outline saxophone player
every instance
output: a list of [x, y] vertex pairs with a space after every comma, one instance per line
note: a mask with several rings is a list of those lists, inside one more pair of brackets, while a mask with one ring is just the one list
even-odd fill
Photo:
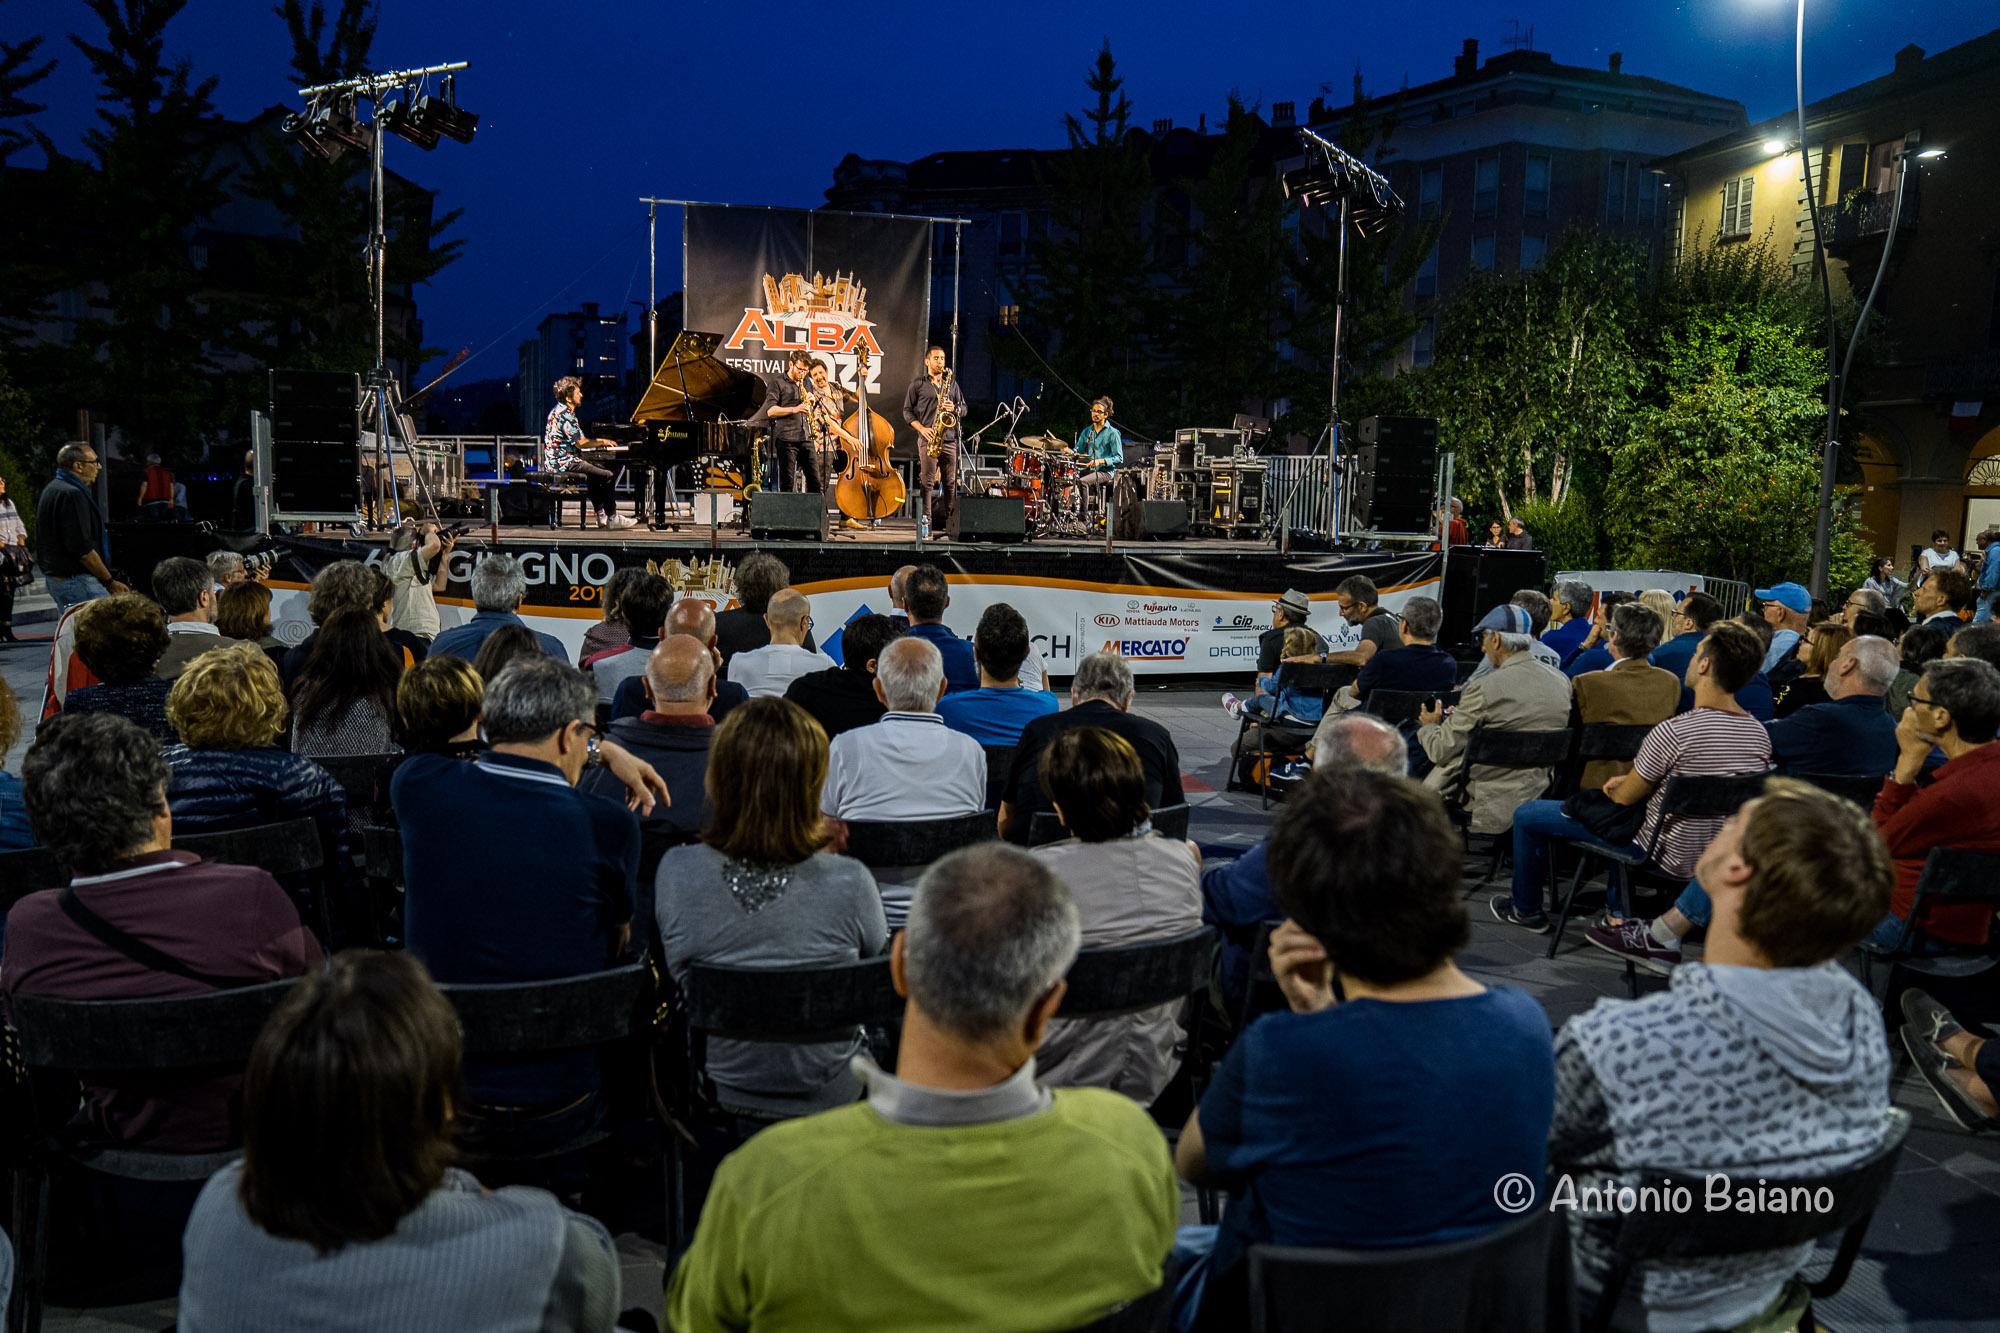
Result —
[[[913, 381], [906, 392], [901, 416], [919, 435], [920, 481], [929, 507], [931, 539], [942, 540], [955, 513], [959, 439], [958, 421], [967, 411], [966, 395], [947, 370], [945, 349], [936, 345], [929, 347], [925, 360], [925, 372]], [[951, 416], [942, 431], [937, 426], [941, 404]]]

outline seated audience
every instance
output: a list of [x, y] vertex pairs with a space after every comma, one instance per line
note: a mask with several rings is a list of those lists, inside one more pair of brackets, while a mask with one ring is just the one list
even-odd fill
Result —
[[1970, 1132], [2000, 1129], [2000, 1041], [1966, 1030], [1943, 1005], [1918, 988], [1905, 989], [1900, 1003], [1906, 1018], [1900, 1034], [1918, 1070], [1954, 1122]]
[[[518, 611], [526, 597], [527, 581], [515, 556], [489, 552], [474, 567], [469, 582], [475, 613], [468, 622], [443, 631], [430, 643], [430, 653], [450, 654], [472, 662], [486, 638], [502, 626], [523, 624]], [[567, 661], [569, 654], [561, 641], [545, 632], [533, 631], [545, 654]]]
[[[1427, 787], [1442, 794], [1457, 792], [1472, 730], [1481, 726], [1494, 731], [1554, 731], [1568, 726], [1572, 703], [1570, 683], [1558, 669], [1550, 669], [1530, 655], [1529, 614], [1523, 607], [1509, 603], [1491, 611], [1473, 629], [1493, 670], [1483, 677], [1474, 675], [1463, 688], [1458, 704], [1447, 715], [1439, 703], [1428, 704], [1418, 716], [1417, 741], [1434, 766], [1424, 780]], [[1548, 786], [1553, 770], [1478, 767], [1471, 772], [1467, 795], [1471, 833], [1503, 834], [1514, 821], [1516, 807], [1539, 796]]]
[[[1251, 949], [1259, 925], [1282, 918], [1271, 891], [1267, 866], [1271, 840], [1269, 835], [1234, 861], [1226, 861], [1202, 873], [1203, 921], [1217, 926], [1223, 935], [1218, 962], [1218, 978], [1231, 1015], [1237, 1013], [1247, 989], [1252, 964]], [[1357, 768], [1402, 778], [1408, 774], [1408, 752], [1400, 731], [1370, 714], [1352, 712], [1330, 716], [1316, 732], [1311, 750], [1312, 771]]]
[[1469, 1239], [1511, 1220], [1495, 1200], [1494, 1181], [1512, 1173], [1542, 1181], [1554, 1089], [1550, 1026], [1541, 1005], [1524, 991], [1473, 981], [1453, 961], [1470, 937], [1460, 886], [1462, 844], [1439, 798], [1411, 780], [1351, 768], [1316, 772], [1285, 805], [1272, 835], [1270, 878], [1286, 920], [1271, 937], [1270, 964], [1291, 1012], [1266, 1015], [1238, 1037], [1182, 1131], [1174, 1157], [1184, 1180], [1233, 1192], [1219, 1228], [1183, 1228], [1176, 1251], [1186, 1259], [1175, 1291], [1183, 1328], [1198, 1307], [1202, 1326], [1229, 1330], [1245, 1326], [1245, 1255], [1252, 1244], [1401, 1250]]
[[271, 614], [272, 593], [263, 584], [246, 580], [228, 584], [218, 596], [216, 627], [222, 638], [252, 643], [279, 665], [289, 647], [274, 635]]
[[877, 1333], [955, 1328], [1020, 1331], [1081, 1328], [1158, 1288], [1180, 1203], [1159, 1130], [1133, 1101], [1100, 1089], [1038, 1087], [1034, 1054], [1064, 994], [1063, 977], [1078, 951], [1077, 913], [1063, 884], [1048, 868], [1017, 849], [989, 844], [954, 852], [930, 867], [891, 955], [897, 989], [909, 999], [894, 1076], [857, 1057], [867, 1101], [768, 1128], [722, 1161], [691, 1247], [670, 1278], [665, 1322], [673, 1329], [807, 1328]]
[[1887, 610], [1888, 602], [1880, 592], [1864, 587], [1853, 589], [1843, 604], [1841, 617], [1852, 628], [1857, 616], [1863, 614], [1882, 614]]
[[[1614, 662], [1608, 669], [1581, 674], [1572, 679], [1579, 725], [1652, 726], [1673, 715], [1680, 701], [1681, 681], [1664, 670], [1646, 664], [1649, 656], [1658, 645], [1660, 619], [1651, 609], [1636, 603], [1624, 603], [1614, 608], [1606, 643]], [[1584, 789], [1600, 788], [1611, 778], [1630, 771], [1632, 765], [1624, 760], [1594, 759], [1584, 765], [1579, 782]]]
[[1354, 683], [1339, 690], [1334, 699], [1336, 710], [1365, 704], [1373, 689], [1444, 693], [1456, 688], [1457, 664], [1451, 654], [1435, 645], [1442, 622], [1442, 608], [1433, 598], [1415, 597], [1408, 599], [1397, 617], [1401, 646], [1374, 653], [1362, 667]]
[[1319, 721], [1325, 711], [1320, 692], [1307, 692], [1295, 688], [1286, 676], [1285, 667], [1294, 664], [1319, 663], [1325, 644], [1314, 631], [1304, 626], [1290, 626], [1284, 632], [1281, 658], [1274, 672], [1257, 675], [1254, 694], [1248, 700], [1240, 700], [1233, 693], [1222, 696], [1223, 710], [1233, 719], [1241, 719], [1246, 714], [1267, 720], [1283, 718], [1303, 723]]
[[878, 659], [883, 648], [901, 633], [895, 622], [883, 615], [865, 614], [850, 620], [842, 629], [843, 665], [796, 677], [788, 686], [783, 697], [801, 707], [820, 724], [829, 739], [880, 720], [887, 710], [873, 687]]
[[398, 585], [379, 569], [374, 569], [376, 601], [375, 609], [378, 632], [396, 653], [399, 668], [404, 669], [425, 659], [431, 640], [392, 623]]
[[1696, 650], [1709, 629], [1728, 617], [1721, 602], [1707, 593], [1695, 592], [1683, 597], [1674, 613], [1669, 637], [1653, 652], [1651, 664], [1669, 672], [1677, 679], [1684, 679]]
[[1024, 728], [1003, 786], [997, 824], [999, 837], [1026, 844], [1034, 813], [1054, 809], [1038, 778], [1040, 754], [1058, 733], [1074, 727], [1100, 727], [1124, 738], [1137, 753], [1146, 774], [1146, 802], [1155, 811], [1185, 803], [1178, 752], [1170, 733], [1161, 724], [1129, 712], [1136, 689], [1131, 666], [1117, 653], [1106, 651], [1084, 656], [1070, 682], [1071, 708], [1036, 719]]
[[[1588, 631], [1575, 650], [1565, 658], [1562, 668], [1564, 674], [1573, 680], [1585, 672], [1603, 670], [1612, 665], [1613, 659], [1607, 644], [1612, 613], [1618, 605], [1630, 603], [1643, 605], [1636, 594], [1612, 589], [1599, 595]], [[1662, 639], [1666, 636], [1663, 630], [1656, 638]]]
[[[1761, 667], [1736, 695], [1736, 701], [1749, 715], [1761, 722], [1768, 723], [1774, 720], [1775, 712], [1772, 688], [1768, 677]], [[1767, 655], [1776, 633], [1775, 628], [1769, 621], [1754, 613], [1747, 612], [1735, 619], [1735, 623], [1750, 629], [1757, 637]], [[1692, 693], [1691, 688], [1683, 694], [1683, 710], [1693, 706]]]
[[744, 688], [749, 697], [782, 697], [792, 681], [807, 673], [827, 669], [837, 665], [826, 654], [804, 647], [811, 622], [809, 598], [796, 590], [787, 588], [771, 596], [765, 616], [770, 632], [766, 645], [737, 652], [728, 662], [728, 679]]
[[2000, 669], [2000, 625], [1988, 622], [1967, 626], [1957, 631], [1950, 640], [1945, 655], [1952, 658], [1970, 658], [1982, 660]]
[[1638, 600], [1656, 612], [1661, 621], [1661, 641], [1664, 642], [1675, 635], [1674, 619], [1678, 606], [1674, 595], [1663, 589], [1647, 589], [1638, 594]]
[[[642, 831], [669, 836], [691, 836], [705, 826], [704, 785], [716, 723], [708, 711], [715, 689], [715, 664], [706, 646], [690, 636], [678, 635], [663, 639], [647, 655], [647, 669], [641, 678], [650, 706], [637, 718], [614, 719], [604, 733], [638, 758], [652, 765], [665, 784], [671, 800], [657, 804], [642, 822]], [[605, 768], [588, 771], [578, 785], [581, 791], [623, 800], [624, 785]], [[628, 608], [647, 595], [641, 589], [628, 593]]]
[[1803, 706], [1768, 724], [1774, 761], [1782, 773], [1878, 777], [1893, 769], [1898, 749], [1895, 733], [1896, 721], [1883, 708], [1883, 698], [1898, 669], [1896, 651], [1885, 639], [1867, 636], [1847, 639], [1824, 668], [1824, 702]]
[[318, 628], [339, 611], [353, 609], [375, 613], [379, 605], [376, 571], [359, 560], [338, 560], [324, 567], [313, 576], [308, 601], [308, 617], [315, 630], [303, 640], [289, 649], [279, 664], [285, 686], [288, 690], [310, 654]]
[[1059, 702], [1050, 691], [1025, 689], [1020, 682], [1021, 667], [1030, 649], [1027, 620], [1009, 604], [998, 603], [984, 610], [975, 633], [973, 649], [979, 672], [979, 689], [948, 694], [939, 701], [937, 710], [951, 729], [967, 734], [983, 745], [1015, 746], [1025, 725], [1037, 718], [1059, 711]]
[[[37, 839], [32, 824], [27, 815], [20, 778], [5, 770], [6, 757], [21, 736], [22, 723], [17, 698], [4, 679], [0, 679], [0, 852], [35, 847]], [[4, 917], [0, 915], [0, 928], [4, 928]]]
[[[1289, 631], [1295, 628], [1308, 628], [1312, 608], [1309, 595], [1296, 589], [1289, 589], [1272, 605], [1272, 626], [1260, 633], [1257, 672], [1258, 682], [1277, 671], [1279, 663], [1290, 655], [1284, 647]], [[1316, 662], [1324, 654], [1327, 644], [1316, 632], [1312, 657]]]
[[[612, 767], [643, 814], [651, 811], [654, 793], [665, 797], [658, 775], [611, 740], [593, 744], [594, 682], [556, 655], [520, 658], [486, 686], [481, 721], [490, 747], [471, 765], [436, 755], [411, 755], [394, 771], [390, 791], [404, 846], [406, 946], [440, 981], [458, 983], [520, 982], [595, 973], [615, 963], [628, 941], [640, 840], [638, 820], [623, 804], [574, 790], [577, 780], [592, 758]], [[528, 1138], [566, 1141], [594, 1119], [598, 1077], [595, 1053], [587, 1051], [530, 1059], [474, 1062], [467, 1070], [467, 1096], [475, 1107], [508, 1108], [504, 1119], [489, 1111], [468, 1112], [476, 1127], [509, 1128]]]
[[1923, 672], [1934, 662], [1943, 659], [1954, 636], [1936, 625], [1915, 625], [1904, 631], [1897, 643], [1900, 669], [1885, 696], [1885, 708], [1891, 719], [1900, 720], [1907, 709], [1913, 691]]
[[926, 563], [913, 568], [905, 582], [906, 601], [911, 623], [906, 634], [930, 643], [942, 656], [948, 690], [954, 693], [979, 689], [980, 677], [973, 646], [942, 623], [946, 611], [950, 604], [949, 583], [943, 572], [935, 565]]
[[[874, 878], [859, 862], [827, 852], [817, 797], [827, 772], [828, 742], [804, 711], [782, 699], [748, 701], [715, 730], [705, 779], [709, 813], [699, 843], [670, 849], [659, 863], [654, 892], [662, 962], [676, 981], [684, 981], [690, 963], [773, 968], [829, 966], [879, 955], [888, 944], [888, 928]], [[801, 1044], [713, 1039], [706, 1042], [705, 1070], [725, 1111], [759, 1120], [793, 1117], [855, 1101], [860, 1090], [849, 1064], [864, 1049], [859, 1031], [841, 1040]]]
[[[719, 669], [728, 678], [728, 669], [737, 653], [761, 647], [771, 642], [769, 625], [765, 618], [771, 598], [789, 586], [789, 569], [778, 557], [765, 552], [757, 552], [745, 558], [737, 568], [735, 576], [736, 606], [715, 614], [715, 633], [722, 660]], [[809, 626], [802, 643], [808, 651], [817, 651]]]
[[1563, 580], [1556, 583], [1552, 600], [1552, 620], [1550, 628], [1540, 636], [1542, 642], [1555, 651], [1564, 664], [1580, 649], [1591, 630], [1591, 611], [1596, 594], [1590, 584], [1578, 580]]
[[1963, 621], [1961, 613], [1970, 611], [1973, 605], [1974, 589], [1971, 579], [1961, 567], [1934, 569], [1920, 581], [1911, 595], [1911, 602], [1915, 620], [1921, 624], [1942, 627], [1947, 634], [1954, 633]]
[[165, 708], [172, 683], [156, 675], [156, 665], [171, 642], [159, 606], [139, 594], [123, 593], [89, 602], [75, 613], [75, 654], [100, 682], [67, 691], [61, 708], [65, 714], [110, 713], [127, 717], [148, 731], [163, 745], [179, 740]]
[[[1540, 639], [1540, 634], [1545, 630], [1551, 615], [1551, 603], [1545, 595], [1534, 589], [1524, 588], [1514, 593], [1508, 604], [1520, 608], [1527, 614], [1529, 645], [1526, 651], [1530, 658], [1560, 673], [1562, 664], [1560, 656]], [[1482, 655], [1474, 670], [1465, 680], [1465, 685], [1481, 680], [1496, 669], [1491, 659]]]
[[1402, 645], [1395, 615], [1379, 605], [1380, 594], [1373, 580], [1364, 575], [1350, 575], [1337, 585], [1335, 595], [1343, 622], [1357, 630], [1360, 639], [1355, 648], [1324, 654], [1320, 660], [1330, 664], [1363, 667], [1376, 652], [1392, 650]]
[[[165, 799], [170, 772], [153, 737], [123, 717], [63, 716], [44, 725], [22, 764], [27, 807], [42, 842], [73, 875], [69, 888], [26, 895], [7, 914], [0, 992], [74, 999], [122, 999], [186, 996], [300, 975], [320, 961], [320, 950], [284, 889], [260, 868], [214, 864], [170, 847], [177, 823]], [[85, 1084], [85, 1108], [94, 1131], [151, 1150], [213, 1153], [232, 1146], [236, 1131], [231, 1107], [242, 1081], [236, 1073], [91, 1073]], [[163, 957], [143, 960], [100, 937], [114, 931]]]
[[592, 673], [597, 683], [600, 705], [611, 705], [618, 685], [627, 679], [644, 678], [649, 655], [659, 645], [666, 620], [675, 598], [674, 590], [664, 577], [642, 571], [638, 577], [627, 582], [622, 592], [620, 613], [627, 626], [627, 642], [603, 650], [585, 659], [584, 668]]
[[[1495, 919], [1541, 934], [1550, 928], [1542, 903], [1554, 842], [1560, 838], [1608, 850], [1651, 849], [1650, 864], [1668, 875], [1688, 876], [1722, 822], [1712, 817], [1661, 817], [1661, 795], [1668, 780], [1676, 776], [1724, 776], [1764, 772], [1769, 766], [1771, 743], [1768, 732], [1737, 703], [1736, 692], [1758, 670], [1763, 654], [1757, 636], [1741, 623], [1719, 623], [1705, 636], [1688, 670], [1696, 706], [1652, 727], [1627, 774], [1609, 779], [1601, 789], [1617, 806], [1647, 806], [1637, 834], [1629, 843], [1609, 842], [1563, 811], [1562, 801], [1532, 800], [1515, 812], [1513, 828], [1513, 892], [1490, 900]], [[1615, 922], [1604, 929], [1639, 925], [1635, 922]], [[1615, 913], [1623, 905], [1609, 903]]]
[[[1915, 886], [1929, 851], [1939, 845], [2000, 854], [2000, 746], [1993, 743], [2000, 728], [2000, 670], [1977, 658], [1935, 661], [1926, 669], [1896, 730], [1899, 751], [1893, 771], [1877, 798], [1872, 814], [1895, 860], [1895, 891], [1891, 915], [1880, 923], [1870, 939], [1875, 948], [1896, 947], [1913, 904]], [[1993, 914], [1990, 903], [1927, 906], [1921, 931], [1934, 947], [1968, 949], [1986, 944]], [[1933, 749], [1942, 750], [1946, 758], [1927, 787], [1915, 785]]]
[[[697, 597], [678, 597], [668, 614], [663, 631], [665, 638], [684, 634], [705, 644], [716, 664], [715, 695], [707, 709], [718, 726], [732, 708], [749, 698], [742, 686], [722, 678], [722, 656], [718, 648], [715, 613], [710, 603]], [[649, 707], [642, 678], [631, 678], [621, 682], [614, 696], [611, 718], [637, 717]]]
[[1797, 583], [1781, 582], [1770, 588], [1754, 589], [1754, 595], [1762, 602], [1761, 619], [1771, 630], [1761, 670], [1768, 677], [1779, 664], [1792, 656], [1811, 623], [1811, 596], [1807, 589]]
[[[1103, 948], [1169, 938], [1198, 930], [1202, 916], [1199, 850], [1189, 840], [1165, 838], [1151, 828], [1142, 767], [1132, 745], [1109, 731], [1085, 727], [1061, 732], [1041, 754], [1041, 779], [1070, 837], [1033, 850], [1068, 886], [1081, 922], [1083, 948]], [[1048, 1086], [1097, 1086], [1120, 1092], [1147, 1106], [1157, 1099], [1180, 1065], [1175, 1051], [1185, 1038], [1178, 1001], [1131, 1014], [1101, 1019], [1054, 1019], [1038, 1054], [1038, 1079]]]
[[[1573, 1172], [1579, 1198], [1641, 1184], [1634, 1166], [1722, 1172], [1745, 1182], [1824, 1174], [1851, 1165], [1878, 1149], [1889, 1126], [1888, 1059], [1879, 1006], [1836, 960], [1882, 918], [1893, 877], [1881, 840], [1852, 804], [1793, 780], [1775, 779], [1716, 834], [1701, 852], [1698, 876], [1715, 900], [1704, 961], [1679, 968], [1670, 989], [1634, 1003], [1607, 999], [1565, 1024], [1556, 1041], [1557, 1098], [1549, 1145], [1552, 1171]], [[1785, 1290], [1813, 1247], [1809, 1244], [1723, 1258], [1651, 1259], [1633, 1275], [1614, 1323], [1619, 1328], [1683, 1329], [1788, 1328], [1798, 1319], [1798, 1293]], [[1607, 1273], [1621, 1212], [1566, 1209], [1580, 1285], [1589, 1301]]]
[[396, 715], [405, 747], [410, 754], [425, 753], [460, 759], [476, 759], [485, 747], [478, 734], [484, 684], [476, 669], [458, 657], [432, 655], [400, 675], [395, 694]]
[[1789, 660], [1781, 665], [1783, 673], [1772, 678], [1775, 717], [1782, 720], [1801, 708], [1827, 702], [1826, 672], [1839, 652], [1853, 637], [1853, 631], [1844, 621], [1824, 620], [1809, 627]]
[[541, 642], [541, 635], [524, 624], [500, 626], [487, 636], [470, 662], [483, 681], [495, 678], [516, 660], [538, 656], [552, 656]]
[[152, 596], [166, 616], [169, 643], [154, 670], [163, 680], [174, 681], [188, 662], [205, 651], [219, 646], [223, 640], [216, 624], [217, 596], [207, 563], [187, 557], [171, 557], [158, 563], [151, 572]]
[[578, 660], [579, 666], [585, 666], [592, 657], [629, 643], [631, 631], [624, 618], [622, 605], [625, 590], [648, 572], [643, 566], [634, 565], [616, 568], [600, 590], [600, 602], [604, 618], [585, 632]]
[[322, 624], [309, 657], [294, 681], [291, 696], [292, 728], [290, 749], [300, 755], [377, 755], [401, 751], [396, 736], [396, 693], [403, 669], [397, 649], [385, 638], [373, 614], [345, 609]]
[[541, 1190], [515, 1186], [487, 1192], [471, 1174], [452, 1165], [462, 1092], [462, 1041], [454, 1009], [408, 954], [345, 951], [293, 988], [258, 1035], [243, 1083], [244, 1155], [207, 1182], [187, 1224], [178, 1311], [181, 1327], [229, 1333], [307, 1325], [327, 1333], [352, 1333], [396, 1327], [541, 1329], [571, 1333], [606, 1333], [616, 1321], [621, 1292], [619, 1259], [605, 1227]]

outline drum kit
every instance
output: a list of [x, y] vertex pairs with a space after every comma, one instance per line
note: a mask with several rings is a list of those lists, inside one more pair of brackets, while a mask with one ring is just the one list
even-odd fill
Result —
[[992, 493], [1024, 500], [1027, 524], [1036, 536], [1087, 536], [1103, 530], [1109, 486], [1080, 484], [1087, 470], [1080, 455], [1074, 453], [1058, 438], [1051, 436], [1026, 436], [1015, 442], [1008, 451], [1006, 471]]

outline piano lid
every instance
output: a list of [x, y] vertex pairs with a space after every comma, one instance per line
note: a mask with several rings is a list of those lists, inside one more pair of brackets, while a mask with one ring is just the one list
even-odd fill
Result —
[[714, 358], [723, 340], [722, 335], [684, 330], [678, 335], [630, 419], [635, 423], [664, 420], [737, 421], [749, 418], [761, 408], [766, 395], [766, 384], [759, 375], [733, 368]]

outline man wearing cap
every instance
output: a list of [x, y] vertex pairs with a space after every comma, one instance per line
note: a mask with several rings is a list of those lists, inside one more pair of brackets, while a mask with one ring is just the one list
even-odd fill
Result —
[[[1509, 603], [1495, 608], [1473, 628], [1494, 670], [1464, 685], [1458, 706], [1447, 715], [1438, 703], [1429, 704], [1419, 715], [1418, 743], [1435, 766], [1425, 779], [1425, 785], [1449, 798], [1456, 793], [1470, 735], [1476, 726], [1495, 731], [1556, 731], [1567, 727], [1572, 705], [1570, 681], [1560, 673], [1540, 666], [1530, 654], [1533, 620], [1523, 607]], [[1539, 796], [1548, 786], [1552, 770], [1482, 767], [1473, 769], [1467, 789], [1472, 833], [1501, 834], [1511, 827], [1516, 807]]]
[[1312, 609], [1309, 597], [1298, 589], [1289, 589], [1274, 603], [1272, 627], [1260, 634], [1257, 672], [1259, 676], [1275, 673], [1283, 657], [1283, 642], [1286, 630], [1295, 626], [1307, 626]]
[[1803, 635], [1810, 623], [1811, 598], [1807, 589], [1797, 583], [1784, 582], [1767, 589], [1756, 589], [1753, 594], [1763, 601], [1762, 612], [1765, 620], [1774, 627], [1774, 633], [1761, 669], [1767, 673], [1794, 654]]

